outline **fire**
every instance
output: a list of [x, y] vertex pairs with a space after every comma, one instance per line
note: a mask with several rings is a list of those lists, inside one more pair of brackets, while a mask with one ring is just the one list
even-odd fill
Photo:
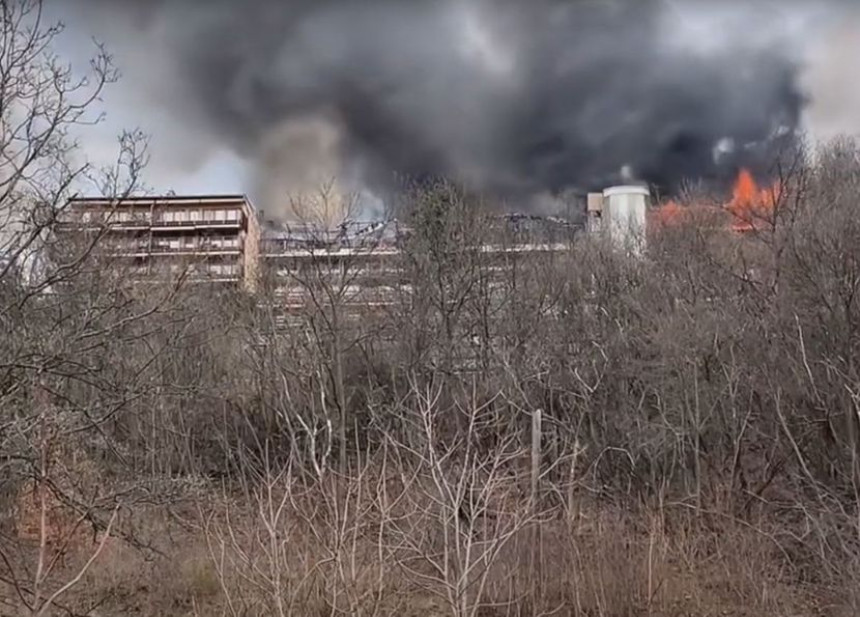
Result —
[[684, 208], [674, 200], [670, 200], [658, 208], [652, 211], [652, 219], [657, 225], [664, 226], [674, 225], [680, 223], [684, 215]]
[[[734, 183], [731, 199], [722, 205], [720, 210], [730, 215], [729, 228], [736, 232], [745, 232], [763, 229], [772, 219], [773, 212], [780, 196], [780, 185], [776, 183], [769, 187], [761, 188], [750, 171], [746, 169], [741, 169]], [[673, 200], [664, 204], [653, 212], [652, 219], [658, 226], [667, 226], [679, 224], [687, 215], [697, 211], [707, 211], [715, 208], [704, 204], [694, 204], [684, 207]]]
[[746, 169], [741, 169], [733, 189], [733, 202], [740, 203], [749, 203], [755, 200], [758, 192], [758, 187], [751, 173]]
[[733, 231], [751, 231], [762, 228], [771, 218], [779, 196], [779, 184], [775, 183], [772, 187], [760, 189], [751, 173], [747, 169], [742, 169], [735, 183], [732, 200], [726, 205], [726, 209], [733, 215], [732, 227]]

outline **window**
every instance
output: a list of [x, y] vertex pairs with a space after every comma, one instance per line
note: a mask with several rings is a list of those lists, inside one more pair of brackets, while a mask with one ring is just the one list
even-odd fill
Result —
[[211, 264], [209, 268], [211, 273], [217, 276], [234, 276], [238, 274], [239, 270], [237, 264], [227, 264], [220, 263], [216, 264]]
[[239, 216], [239, 211], [237, 210], [228, 210], [227, 213], [227, 220], [230, 221], [238, 221], [240, 217]]

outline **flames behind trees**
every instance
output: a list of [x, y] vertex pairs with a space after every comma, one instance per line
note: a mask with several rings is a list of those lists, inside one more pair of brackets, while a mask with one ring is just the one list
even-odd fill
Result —
[[775, 210], [782, 193], [780, 183], [774, 182], [764, 187], [760, 186], [750, 170], [741, 168], [733, 185], [731, 197], [721, 203], [699, 198], [687, 200], [670, 199], [651, 212], [650, 222], [652, 226], [658, 228], [672, 227], [705, 217], [711, 220], [716, 219], [716, 225], [739, 233], [760, 231], [772, 224]]

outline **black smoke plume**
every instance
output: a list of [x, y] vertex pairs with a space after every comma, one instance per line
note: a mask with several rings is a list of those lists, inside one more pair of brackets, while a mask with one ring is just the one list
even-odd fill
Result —
[[[510, 200], [596, 189], [629, 179], [646, 181], [669, 193], [689, 178], [726, 182], [741, 165], [765, 174], [774, 152], [795, 136], [805, 102], [798, 81], [799, 66], [788, 42], [759, 26], [777, 19], [772, 9], [740, 9], [736, 21], [698, 20], [698, 13], [721, 3], [644, 0], [279, 0], [78, 0], [78, 5], [107, 29], [117, 30], [141, 53], [154, 44], [167, 51], [178, 96], [167, 104], [261, 169], [262, 182], [295, 177], [294, 169], [314, 167], [314, 158], [336, 159], [335, 172], [353, 184], [381, 191], [396, 177], [449, 177], [483, 192]], [[299, 130], [310, 122], [327, 128], [330, 139], [320, 147], [318, 129]]]

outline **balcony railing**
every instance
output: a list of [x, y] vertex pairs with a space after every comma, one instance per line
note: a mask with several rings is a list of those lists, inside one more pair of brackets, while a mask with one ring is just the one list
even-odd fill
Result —
[[231, 280], [239, 280], [244, 274], [241, 264], [231, 263], [229, 264], [173, 264], [166, 266], [146, 265], [130, 268], [129, 273], [135, 276], [149, 278], [162, 279], [174, 276], [184, 275], [193, 280], [208, 279]]
[[153, 245], [150, 251], [153, 254], [239, 254], [242, 250], [242, 243], [220, 245], [208, 244], [188, 244], [172, 245], [159, 243]]
[[182, 210], [180, 211], [156, 212], [153, 222], [153, 227], [204, 227], [208, 226], [231, 227], [241, 227], [243, 217], [241, 210]]
[[213, 210], [209, 209], [181, 209], [150, 212], [132, 212], [119, 209], [115, 211], [76, 211], [65, 213], [60, 223], [61, 226], [86, 227], [106, 226], [119, 229], [145, 227], [240, 227], [245, 219], [242, 211], [238, 209]]
[[201, 238], [186, 238], [168, 241], [161, 240], [134, 242], [112, 242], [107, 244], [107, 251], [112, 254], [159, 255], [165, 254], [174, 255], [219, 254], [240, 254], [244, 248], [244, 244], [240, 238], [215, 239]]

